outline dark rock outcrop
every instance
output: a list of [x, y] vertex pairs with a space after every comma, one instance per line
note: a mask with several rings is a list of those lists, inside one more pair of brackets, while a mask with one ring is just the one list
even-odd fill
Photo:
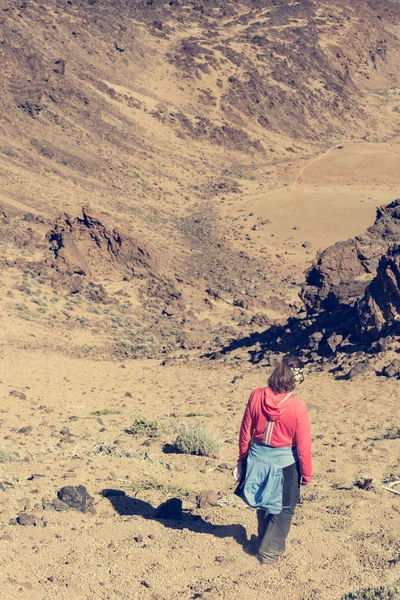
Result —
[[341, 305], [352, 305], [363, 295], [366, 288], [376, 274], [380, 258], [384, 255], [392, 244], [400, 241], [400, 198], [390, 204], [378, 209], [375, 223], [363, 235], [332, 245], [318, 255], [313, 265], [307, 274], [306, 283], [302, 291], [301, 296], [307, 310], [308, 314], [315, 314], [322, 310], [331, 312]]
[[389, 378], [396, 377], [396, 378], [400, 378], [400, 359], [394, 359], [391, 363], [385, 366], [382, 371], [382, 375]]
[[386, 333], [394, 334], [400, 329], [400, 245], [395, 245], [389, 249], [385, 255], [380, 259], [376, 277], [367, 288], [363, 299], [359, 302], [358, 307], [361, 331], [362, 336], [367, 339], [377, 339]]

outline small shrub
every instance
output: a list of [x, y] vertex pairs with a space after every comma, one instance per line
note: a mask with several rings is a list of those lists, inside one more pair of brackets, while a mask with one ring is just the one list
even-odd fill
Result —
[[25, 320], [30, 321], [32, 320], [32, 316], [30, 314], [21, 311], [17, 313], [17, 317]]
[[187, 454], [201, 455], [203, 456], [216, 455], [219, 453], [221, 445], [221, 441], [216, 434], [205, 427], [198, 426], [196, 427], [183, 427], [178, 434], [173, 445], [179, 452]]
[[0, 448], [0, 463], [10, 462], [14, 462], [18, 459], [16, 455], [11, 451], [5, 448]]
[[90, 319], [88, 317], [84, 316], [83, 316], [79, 318], [78, 317], [78, 322], [84, 327], [86, 327], [90, 326]]
[[146, 435], [152, 438], [159, 437], [165, 430], [165, 425], [157, 421], [150, 421], [146, 419], [136, 419], [130, 428], [126, 429], [127, 433], [138, 435]]
[[121, 414], [122, 411], [115, 409], [99, 409], [101, 410], [97, 410], [90, 413], [91, 416], [102, 417], [100, 416], [110, 415]]
[[205, 417], [210, 418], [214, 416], [213, 413], [205, 412], [207, 413], [200, 413], [190, 412], [186, 414], [183, 416], [188, 417]]
[[24, 311], [28, 310], [28, 307], [23, 303], [17, 303], [15, 306], [15, 308], [19, 311]]
[[135, 348], [135, 344], [134, 344], [129, 340], [118, 338], [116, 341], [116, 345], [120, 347], [128, 349], [132, 349]]
[[35, 297], [31, 299], [31, 302], [36, 304], [42, 307], [46, 307], [47, 305], [45, 301], [38, 297]]
[[369, 588], [361, 590], [347, 594], [340, 599], [343, 600], [400, 600], [400, 581], [391, 585], [382, 586], [375, 588]]
[[389, 427], [386, 433], [384, 434], [383, 435], [383, 439], [391, 439], [391, 440], [395, 439], [400, 438], [400, 426], [392, 425], [394, 426]]

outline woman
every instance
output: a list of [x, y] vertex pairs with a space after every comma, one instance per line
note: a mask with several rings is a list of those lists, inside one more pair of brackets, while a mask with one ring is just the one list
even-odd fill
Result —
[[270, 567], [275, 565], [285, 551], [286, 543], [296, 505], [300, 496], [300, 484], [308, 485], [312, 478], [310, 425], [306, 405], [293, 394], [296, 384], [304, 381], [304, 365], [297, 357], [286, 357], [276, 365], [268, 381], [268, 387], [255, 389], [251, 394], [242, 421], [239, 442], [239, 461], [234, 473], [235, 480], [240, 480], [236, 493], [250, 506], [257, 509], [258, 527], [259, 556], [262, 567]]

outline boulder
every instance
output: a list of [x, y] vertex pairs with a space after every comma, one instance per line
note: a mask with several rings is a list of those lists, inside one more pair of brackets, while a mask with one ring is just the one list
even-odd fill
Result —
[[38, 525], [36, 520], [33, 516], [26, 513], [21, 513], [17, 518], [16, 520], [19, 525], [24, 526], [34, 526]]
[[217, 506], [218, 504], [219, 497], [216, 491], [212, 490], [208, 490], [201, 493], [196, 497], [197, 503], [197, 507], [202, 509], [205, 508]]
[[182, 510], [182, 501], [177, 498], [171, 498], [157, 507], [154, 515], [156, 519], [162, 519], [181, 520], [183, 515]]
[[359, 362], [353, 366], [347, 374], [346, 378], [350, 380], [354, 379], [360, 376], [361, 375], [365, 375], [367, 372], [371, 370], [371, 368], [368, 363], [363, 362]]
[[394, 359], [391, 363], [385, 366], [382, 371], [382, 375], [383, 375], [389, 378], [395, 377], [400, 378], [400, 359]]
[[85, 486], [81, 485], [77, 486], [65, 486], [59, 490], [57, 495], [59, 500], [60, 500], [68, 506], [84, 513], [92, 507], [93, 499], [89, 495]]
[[396, 334], [400, 328], [400, 244], [397, 244], [388, 249], [385, 255], [380, 258], [376, 276], [366, 289], [364, 296], [358, 305], [358, 311], [362, 337], [375, 340], [381, 337], [383, 333], [387, 333]]

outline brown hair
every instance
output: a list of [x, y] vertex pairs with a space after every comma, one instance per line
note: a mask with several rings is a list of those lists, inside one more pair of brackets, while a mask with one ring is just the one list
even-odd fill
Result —
[[293, 370], [295, 368], [305, 368], [303, 363], [298, 357], [287, 356], [278, 362], [269, 378], [268, 383], [269, 386], [275, 394], [283, 393], [293, 391], [296, 386]]

